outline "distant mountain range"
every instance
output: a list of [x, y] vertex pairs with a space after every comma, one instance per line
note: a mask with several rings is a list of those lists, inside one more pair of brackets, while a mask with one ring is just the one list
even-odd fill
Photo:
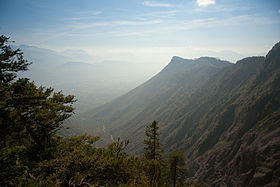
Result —
[[55, 90], [63, 90], [63, 93], [75, 95], [78, 100], [75, 105], [76, 109], [76, 113], [80, 113], [104, 104], [118, 97], [147, 80], [155, 74], [156, 70], [141, 64], [136, 64], [131, 62], [113, 61], [115, 60], [107, 61], [97, 61], [96, 57], [92, 56], [81, 50], [67, 50], [63, 52], [58, 52], [48, 49], [24, 45], [14, 46], [12, 48], [20, 48], [24, 53], [25, 59], [32, 63], [30, 70], [21, 74], [22, 77], [27, 77], [34, 81], [38, 85], [50, 86], [55, 88]]
[[169, 151], [176, 150], [183, 150], [188, 158], [188, 165], [192, 170], [195, 178], [209, 186], [279, 186], [280, 182], [280, 43], [277, 43], [265, 57], [247, 57], [234, 64], [214, 58], [204, 57], [192, 60], [178, 57], [173, 57], [170, 63], [159, 73], [148, 81], [120, 97], [104, 105], [84, 113], [82, 119], [77, 121], [84, 131], [102, 136], [105, 141], [109, 141], [115, 137], [129, 138], [131, 142], [128, 152], [141, 154], [143, 150], [143, 143], [145, 126], [154, 120], [158, 120], [162, 131], [161, 140], [165, 145], [165, 149]]

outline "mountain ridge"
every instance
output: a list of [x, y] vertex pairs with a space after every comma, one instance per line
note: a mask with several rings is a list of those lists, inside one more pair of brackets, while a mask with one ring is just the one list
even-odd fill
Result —
[[[207, 186], [251, 186], [276, 185], [280, 183], [279, 178], [280, 159], [279, 161], [280, 131], [279, 127], [280, 117], [280, 72], [279, 68], [280, 56], [280, 46], [278, 42], [264, 58], [259, 56], [245, 58], [233, 64], [213, 58], [184, 59], [179, 57], [173, 57], [171, 61], [163, 70], [148, 81], [122, 96], [107, 104], [97, 108], [87, 113], [86, 120], [82, 122], [86, 130], [102, 135], [102, 129], [106, 128], [109, 136], [127, 138], [132, 140], [127, 150], [132, 153], [140, 154], [143, 147], [144, 129], [146, 125], [155, 119], [159, 121], [162, 132], [161, 139], [168, 151], [183, 150], [188, 160], [189, 166], [194, 174], [194, 178], [202, 182]], [[112, 141], [108, 136], [107, 140]]]
[[[142, 113], [141, 116], [148, 115], [147, 111], [142, 111], [143, 106], [143, 102], [152, 107], [151, 103], [155, 103], [160, 102], [156, 100], [165, 100], [173, 95], [172, 90], [180, 88], [182, 93], [188, 87], [193, 87], [192, 85], [196, 84], [197, 81], [203, 80], [204, 81], [208, 78], [207, 75], [214, 73], [220, 68], [215, 67], [209, 63], [202, 63], [198, 60], [185, 59], [178, 57], [173, 57], [171, 61], [163, 70], [153, 77], [148, 81], [129, 92], [123, 96], [116, 99], [109, 103], [105, 104], [103, 108], [94, 109], [95, 112], [90, 111], [88, 114], [92, 118], [100, 118], [97, 116], [102, 114], [108, 105], [112, 104], [115, 110], [106, 111], [109, 117], [110, 115], [115, 116], [108, 120], [114, 120], [117, 116], [120, 117], [121, 113], [125, 113], [130, 110], [128, 106], [127, 110], [120, 111], [116, 108], [120, 108], [119, 103], [128, 103], [128, 99], [136, 106], [136, 110], [138, 110], [138, 113]], [[231, 63], [224, 61], [220, 63], [224, 63], [222, 67], [232, 65]], [[139, 120], [137, 121], [141, 121], [141, 117], [133, 116]], [[106, 121], [106, 119], [98, 119], [98, 121]], [[215, 60], [220, 62], [217, 58], [210, 58]], [[134, 94], [138, 92], [142, 92], [136, 96]], [[162, 93], [163, 93], [160, 97], [160, 99], [156, 98]], [[185, 72], [185, 68], [189, 68], [187, 72]], [[149, 92], [145, 92], [145, 90], [149, 90]], [[201, 77], [197, 80], [196, 77]], [[111, 111], [115, 114], [111, 114], [110, 111]], [[180, 63], [178, 63], [177, 63], [179, 59]], [[132, 99], [136, 97], [138, 99]], [[92, 113], [96, 113], [93, 116]], [[182, 64], [181, 62], [186, 62]], [[184, 76], [187, 74], [189, 76]], [[178, 77], [178, 73], [180, 76]], [[195, 82], [192, 80], [196, 80]]]

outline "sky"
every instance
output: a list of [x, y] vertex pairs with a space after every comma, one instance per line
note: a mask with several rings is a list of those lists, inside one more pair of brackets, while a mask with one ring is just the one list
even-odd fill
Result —
[[0, 0], [0, 33], [10, 37], [19, 45], [27, 45], [50, 49], [59, 52], [83, 52], [92, 58], [87, 61], [95, 62], [106, 60], [128, 61], [134, 63], [153, 64], [160, 68], [166, 65], [173, 56], [180, 56], [184, 58], [197, 58], [201, 56], [212, 56], [234, 62], [243, 57], [255, 55], [265, 55], [280, 38], [280, 0], [146, 0], [47, 0]]

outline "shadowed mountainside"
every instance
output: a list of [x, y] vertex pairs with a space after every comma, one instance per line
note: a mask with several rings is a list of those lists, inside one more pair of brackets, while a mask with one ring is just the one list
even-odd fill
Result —
[[[130, 152], [141, 153], [145, 126], [154, 119], [159, 120], [162, 131], [161, 139], [167, 150], [184, 150], [195, 178], [207, 185], [216, 186], [226, 185], [231, 186], [259, 186], [270, 185], [275, 186], [279, 185], [280, 151], [280, 58], [280, 43], [277, 43], [265, 57], [249, 57], [241, 60], [234, 64], [207, 57], [191, 60], [174, 57], [169, 64], [157, 75], [145, 83], [121, 97], [103, 106], [86, 113], [83, 120], [84, 128], [99, 133], [105, 137], [109, 135], [115, 137], [119, 136], [131, 139]], [[107, 134], [102, 134], [106, 130]]]

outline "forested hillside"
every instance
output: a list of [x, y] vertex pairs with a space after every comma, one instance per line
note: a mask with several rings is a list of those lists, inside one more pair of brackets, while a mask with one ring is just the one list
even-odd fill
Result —
[[0, 186], [156, 186], [182, 185], [189, 186], [200, 186], [197, 182], [190, 180], [186, 180], [191, 174], [190, 170], [186, 168], [185, 157], [181, 151], [177, 151], [172, 153], [168, 153], [169, 159], [164, 154], [164, 150], [159, 138], [160, 133], [157, 121], [153, 121], [147, 126], [145, 131], [146, 137], [142, 140], [146, 146], [142, 149], [146, 150], [142, 156], [129, 155], [123, 151], [129, 143], [129, 140], [124, 140], [118, 139], [107, 144], [107, 148], [103, 147], [97, 147], [96, 143], [101, 137], [84, 134], [80, 136], [73, 136], [69, 138], [60, 136], [56, 133], [65, 127], [61, 124], [74, 113], [73, 103], [76, 101], [73, 95], [65, 95], [61, 92], [54, 92], [54, 89], [41, 86], [37, 87], [34, 82], [26, 78], [19, 78], [17, 73], [28, 70], [30, 63], [25, 59], [20, 49], [14, 49], [10, 47], [10, 42], [8, 37], [1, 35], [0, 40], [0, 127], [1, 131], [0, 142]]
[[[234, 64], [213, 58], [206, 57], [190, 60], [174, 57], [168, 66], [150, 80], [123, 96], [105, 105], [84, 114], [84, 120], [80, 120], [76, 128], [83, 126], [83, 130], [93, 134], [66, 138], [60, 136], [56, 133], [65, 128], [62, 123], [74, 113], [73, 104], [76, 98], [71, 95], [64, 96], [61, 92], [54, 92], [53, 88], [37, 87], [34, 82], [26, 78], [18, 78], [18, 72], [26, 71], [30, 65], [24, 58], [22, 52], [18, 49], [14, 50], [9, 45], [9, 38], [1, 35], [0, 40], [1, 51], [0, 84], [1, 88], [0, 123], [1, 132], [0, 147], [0, 161], [1, 165], [0, 178], [0, 184], [4, 186], [93, 186], [137, 185], [144, 186], [165, 186], [178, 184], [188, 186], [199, 186], [194, 180], [207, 186], [279, 186], [280, 150], [280, 43], [276, 44], [265, 57], [249, 57], [241, 60]], [[107, 148], [100, 148], [98, 142], [101, 138], [94, 135], [100, 135]], [[125, 151], [135, 154], [129, 156]]]
[[197, 187], [280, 187], [280, 0], [103, 0], [50, 0], [46, 1], [26, 0], [0, 0], [0, 186], [39, 187], [47, 186], [54, 187]]
[[260, 186], [267, 184], [278, 186], [279, 178], [280, 159], [279, 161], [280, 129], [279, 125], [280, 115], [279, 111], [280, 103], [280, 43], [277, 43], [265, 57], [249, 57], [241, 60], [234, 64], [207, 57], [190, 60], [174, 57], [169, 64], [157, 75], [142, 85], [136, 88], [125, 95], [103, 106], [84, 114], [86, 120], [82, 121], [84, 128], [102, 134], [106, 128], [104, 136], [123, 137], [131, 139], [129, 151], [138, 154], [142, 152], [143, 145], [141, 140], [144, 136], [143, 130], [148, 122], [154, 119], [159, 120], [162, 131], [162, 139], [168, 150], [180, 149], [184, 151], [193, 170], [196, 178], [209, 185], [214, 185]]

